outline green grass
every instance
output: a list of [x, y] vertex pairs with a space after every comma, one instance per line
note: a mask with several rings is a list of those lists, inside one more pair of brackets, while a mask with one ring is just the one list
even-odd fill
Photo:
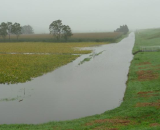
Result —
[[141, 46], [160, 46], [159, 42], [160, 40], [160, 29], [147, 29], [145, 30], [140, 30], [136, 31], [136, 40], [135, 45], [133, 49], [133, 53], [139, 50]]
[[[135, 55], [133, 60], [132, 60], [128, 76], [127, 86], [125, 94], [123, 103], [117, 108], [109, 111], [107, 111], [101, 114], [69, 121], [51, 122], [43, 124], [33, 125], [20, 124], [8, 125], [0, 125], [0, 130], [88, 130], [92, 129], [99, 130], [159, 130], [160, 128], [160, 71], [160, 52], [142, 52]], [[148, 37], [152, 36], [157, 35], [157, 29], [154, 30], [156, 31], [152, 30], [140, 31], [138, 36], [136, 32], [136, 43], [133, 50], [134, 52], [138, 48], [139, 44], [144, 46], [151, 43], [148, 41]], [[158, 45], [157, 40], [158, 42], [159, 37], [155, 37], [152, 41], [152, 45]], [[143, 35], [143, 37], [139, 37]]]
[[88, 47], [97, 46], [101, 45], [108, 44], [108, 42], [98, 42], [100, 43], [94, 42], [89, 42], [73, 43], [52, 43], [36, 42], [24, 42], [20, 43], [19, 42], [15, 43], [0, 43], [0, 53], [10, 53], [14, 52], [19, 53], [44, 53], [61, 54], [85, 54], [93, 52], [90, 50], [81, 50], [78, 48]]
[[89, 55], [89, 57], [83, 59], [83, 61], [79, 61], [81, 62], [77, 65], [80, 65], [84, 63], [85, 62], [89, 61], [96, 56], [97, 56], [103, 53], [103, 51], [101, 51], [101, 52]]
[[95, 56], [97, 56], [103, 53], [105, 51], [101, 51], [101, 52], [95, 54]]
[[[44, 74], [52, 71], [59, 67], [64, 65], [76, 59], [80, 55], [71, 55], [74, 54], [84, 54], [93, 52], [90, 50], [82, 50], [79, 48], [101, 45], [106, 44], [108, 43], [94, 43], [96, 42], [89, 43], [91, 42], [85, 43], [32, 43], [26, 42], [28, 43], [0, 43], [0, 83], [14, 84], [15, 83], [22, 83], [28, 81], [29, 81], [33, 78], [40, 76]], [[28, 55], [22, 53], [50, 53], [49, 55], [41, 54], [34, 54]], [[18, 54], [8, 54], [13, 52]]]
[[14, 83], [25, 82], [30, 80], [35, 77], [37, 77], [44, 74], [45, 73], [52, 71], [59, 67], [68, 63], [74, 60], [79, 56], [77, 55], [29, 55], [15, 54], [17, 55], [9, 54], [3, 54], [5, 55], [0, 55], [1, 62], [0, 63], [0, 83], [9, 83], [7, 84]]
[[83, 61], [79, 61], [81, 62], [77, 65], [80, 65], [84, 63], [85, 62], [90, 61], [92, 57], [87, 57], [89, 58], [85, 58]]

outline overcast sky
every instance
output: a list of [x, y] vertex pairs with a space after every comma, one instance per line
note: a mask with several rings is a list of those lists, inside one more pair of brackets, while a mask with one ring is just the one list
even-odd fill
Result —
[[23, 25], [31, 25], [34, 29], [35, 33], [49, 33], [49, 26], [51, 22], [59, 19], [62, 20], [62, 23], [70, 26], [73, 32], [106, 32], [114, 30], [121, 25], [127, 24], [130, 29], [153, 28], [160, 27], [160, 0], [0, 0], [0, 22], [8, 22], [8, 21], [21, 23], [19, 24]]

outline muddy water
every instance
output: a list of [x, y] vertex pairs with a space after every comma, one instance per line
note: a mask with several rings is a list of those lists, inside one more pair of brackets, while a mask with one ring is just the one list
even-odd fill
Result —
[[[133, 57], [131, 53], [134, 43], [135, 37], [133, 32], [130, 35], [119, 43], [115, 44], [110, 44], [92, 48], [97, 53], [103, 51], [103, 53], [93, 58], [88, 62], [78, 65], [83, 59], [90, 55], [83, 55], [74, 61], [52, 72], [42, 76], [34, 79], [30, 82], [11, 85], [0, 85], [0, 123], [3, 124], [24, 123], [29, 124], [43, 123], [51, 121], [68, 120], [102, 113], [106, 111], [114, 108], [119, 106], [122, 101], [124, 94], [126, 88], [125, 83], [127, 80], [127, 76], [130, 64]], [[6, 101], [5, 97], [12, 101]]]

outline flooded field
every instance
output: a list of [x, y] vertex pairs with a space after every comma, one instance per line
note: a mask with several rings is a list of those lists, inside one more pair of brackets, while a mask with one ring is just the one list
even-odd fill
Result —
[[[91, 57], [91, 54], [83, 55], [74, 61], [52, 72], [42, 76], [34, 79], [26, 83], [21, 83], [12, 85], [8, 85], [0, 84], [0, 124], [10, 124], [19, 123], [32, 124], [43, 123], [51, 121], [68, 120], [102, 113], [106, 111], [114, 108], [119, 106], [123, 99], [124, 94], [126, 86], [127, 76], [130, 64], [133, 57], [132, 50], [134, 43], [135, 37], [133, 32], [128, 37], [122, 40], [121, 42], [114, 44], [103, 45], [98, 47], [91, 47], [94, 51]], [[81, 63], [85, 58], [89, 58], [91, 60]]]

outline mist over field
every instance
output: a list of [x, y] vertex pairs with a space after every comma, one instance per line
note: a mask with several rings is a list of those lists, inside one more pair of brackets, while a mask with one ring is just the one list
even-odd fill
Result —
[[147, 28], [155, 28], [159, 27], [160, 16], [156, 13], [160, 12], [160, 7], [159, 9], [160, 1], [158, 0], [42, 0], [44, 1], [36, 0], [13, 0], [15, 1], [7, 0], [0, 0], [1, 4], [0, 5], [0, 22], [13, 22], [11, 23], [17, 22], [22, 25], [31, 25], [33, 28], [35, 33], [49, 33], [49, 26], [52, 21], [59, 19], [65, 24], [70, 26], [73, 32], [108, 32], [114, 30], [121, 25], [127, 24], [131, 30]]

